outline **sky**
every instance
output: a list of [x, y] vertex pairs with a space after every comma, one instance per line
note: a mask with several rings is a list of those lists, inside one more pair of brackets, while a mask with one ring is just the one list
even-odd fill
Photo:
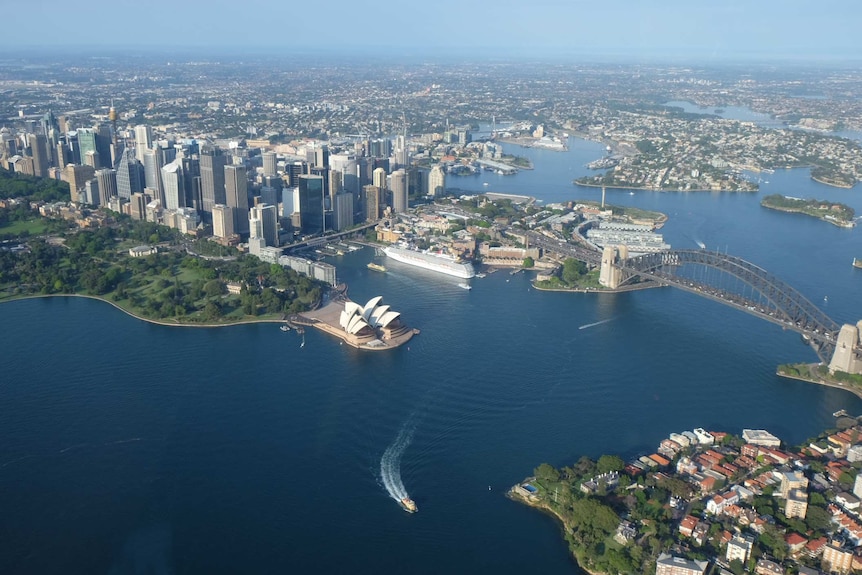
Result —
[[12, 0], [0, 0], [3, 26], [0, 30], [0, 49], [66, 46], [109, 50], [114, 47], [162, 50], [175, 47], [225, 49], [260, 48], [286, 52], [319, 50], [337, 54], [374, 53], [395, 58], [406, 54], [426, 56], [443, 55], [523, 57], [585, 55], [640, 59], [743, 60], [747, 59], [862, 60], [862, 43], [857, 35], [862, 17], [862, 2], [851, 0], [599, 0], [432, 0], [428, 1], [266, 0], [92, 0], [72, 5], [66, 0], [30, 0], [10, 10], [1, 7]]

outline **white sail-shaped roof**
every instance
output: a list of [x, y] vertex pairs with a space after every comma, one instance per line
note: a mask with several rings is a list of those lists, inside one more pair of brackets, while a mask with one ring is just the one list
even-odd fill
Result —
[[354, 336], [356, 334], [364, 328], [368, 326], [368, 324], [361, 315], [356, 315], [352, 317], [352, 318], [347, 327], [346, 331]]
[[362, 306], [352, 301], [345, 302], [345, 310], [348, 314], [352, 315], [357, 312], [362, 313]]
[[353, 315], [344, 310], [340, 313], [339, 323], [341, 328], [346, 330], [350, 320]]
[[364, 311], [367, 312], [374, 309], [375, 307], [379, 305], [382, 300], [382, 296], [376, 296], [368, 301], [364, 307]]
[[390, 305], [378, 305], [374, 310], [371, 315], [369, 319], [369, 323], [373, 326], [378, 327], [380, 318], [390, 309]]
[[381, 317], [378, 323], [379, 327], [385, 327], [400, 316], [400, 312], [388, 311]]

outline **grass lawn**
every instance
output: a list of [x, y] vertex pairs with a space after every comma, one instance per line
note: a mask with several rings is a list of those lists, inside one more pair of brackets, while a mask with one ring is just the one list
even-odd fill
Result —
[[33, 220], [16, 221], [8, 223], [4, 226], [0, 226], [0, 234], [12, 234], [19, 235], [27, 231], [31, 236], [43, 234], [47, 228], [47, 226], [44, 219], [37, 219]]

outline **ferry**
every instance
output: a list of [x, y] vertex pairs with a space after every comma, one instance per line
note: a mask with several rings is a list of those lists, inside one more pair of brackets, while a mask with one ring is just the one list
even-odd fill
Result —
[[415, 503], [410, 497], [405, 497], [400, 500], [401, 507], [406, 511], [410, 513], [414, 513], [418, 512], [418, 508]]
[[463, 289], [467, 290], [471, 290], [472, 288], [470, 285], [465, 282], [461, 282], [463, 283], [458, 283], [457, 286]]
[[463, 279], [469, 279], [475, 276], [475, 270], [470, 262], [463, 263], [445, 255], [422, 252], [406, 248], [391, 246], [387, 246], [383, 250], [386, 256], [390, 257], [396, 261], [425, 269], [442, 273]]
[[854, 257], [852, 265], [857, 268], [862, 268], [862, 260], [855, 258]]
[[367, 268], [376, 271], [385, 273], [387, 270], [385, 266], [371, 262], [367, 264]]

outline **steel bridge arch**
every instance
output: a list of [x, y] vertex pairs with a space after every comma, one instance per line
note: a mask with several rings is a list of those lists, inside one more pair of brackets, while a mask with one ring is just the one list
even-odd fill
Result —
[[[797, 290], [764, 269], [741, 258], [723, 253], [704, 250], [673, 250], [637, 256], [623, 260], [616, 265], [624, 272], [625, 282], [637, 277], [648, 278], [712, 298], [802, 334], [814, 348], [821, 360], [828, 361], [834, 349], [840, 326]], [[706, 284], [696, 284], [689, 279], [676, 275], [676, 269], [687, 264], [713, 268], [734, 277], [750, 286], [769, 302], [778, 315], [766, 313], [738, 297], [716, 297], [703, 293], [703, 288], [713, 288], [714, 292], [721, 292], [720, 288]]]

